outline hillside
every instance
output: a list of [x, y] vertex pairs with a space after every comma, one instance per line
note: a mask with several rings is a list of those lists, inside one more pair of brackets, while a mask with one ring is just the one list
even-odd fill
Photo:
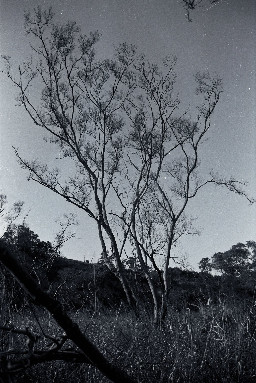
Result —
[[[78, 310], [82, 308], [89, 312], [100, 311], [106, 311], [126, 306], [126, 300], [120, 282], [112, 272], [104, 265], [100, 263], [91, 263], [74, 260], [55, 255], [48, 258], [44, 253], [19, 252], [19, 257], [22, 263], [30, 272], [33, 277], [40, 280], [41, 285], [63, 304], [69, 310]], [[169, 301], [169, 306], [178, 311], [189, 308], [194, 311], [198, 311], [200, 307], [211, 303], [241, 301], [251, 300], [254, 296], [255, 272], [247, 273], [239, 277], [223, 275], [219, 276], [207, 273], [170, 268], [169, 275], [171, 286]], [[150, 293], [146, 280], [140, 270], [127, 269], [126, 274], [140, 302], [140, 306], [147, 310], [151, 310]], [[15, 306], [20, 307], [24, 301], [24, 293], [15, 281], [9, 282], [13, 279], [2, 270], [1, 276], [2, 292], [4, 291], [8, 301]], [[3, 275], [5, 275], [5, 282], [9, 281], [3, 290]], [[156, 277], [152, 271], [152, 278]]]

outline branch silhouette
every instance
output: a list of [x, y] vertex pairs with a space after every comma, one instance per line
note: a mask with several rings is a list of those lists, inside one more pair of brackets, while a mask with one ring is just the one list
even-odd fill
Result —
[[[45, 307], [51, 314], [60, 327], [64, 330], [68, 339], [72, 340], [75, 345], [80, 349], [81, 353], [78, 355], [73, 353], [69, 354], [58, 351], [44, 355], [32, 355], [31, 359], [32, 363], [38, 361], [44, 361], [59, 357], [66, 360], [73, 356], [74, 356], [80, 360], [93, 365], [114, 383], [124, 382], [125, 383], [136, 383], [129, 375], [118, 367], [109, 362], [99, 350], [80, 329], [78, 325], [71, 319], [63, 309], [62, 305], [58, 301], [54, 299], [40, 287], [24, 268], [20, 265], [10, 247], [7, 247], [5, 243], [0, 239], [0, 261], [11, 273], [20, 284], [24, 290], [26, 290], [34, 302], [34, 304]], [[28, 330], [25, 335], [29, 336], [30, 340], [34, 338]]]

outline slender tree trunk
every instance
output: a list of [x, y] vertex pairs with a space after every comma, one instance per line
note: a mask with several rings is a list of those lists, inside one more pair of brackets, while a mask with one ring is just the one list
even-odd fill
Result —
[[157, 295], [156, 288], [151, 277], [150, 276], [147, 266], [143, 258], [141, 250], [136, 234], [135, 222], [133, 219], [132, 228], [133, 232], [133, 236], [135, 243], [137, 253], [140, 264], [143, 272], [147, 281], [151, 294], [153, 302], [153, 322], [156, 327], [160, 326], [159, 325], [159, 312], [160, 308]]
[[156, 293], [156, 289], [155, 289], [153, 284], [151, 280], [148, 280], [148, 282], [150, 289], [153, 301], [154, 309], [154, 324], [157, 328], [159, 325], [159, 305]]
[[159, 323], [161, 328], [165, 323], [167, 317], [168, 309], [168, 291], [164, 290], [162, 293], [162, 297], [160, 313]]
[[171, 230], [171, 234], [168, 243], [166, 258], [165, 265], [163, 273], [163, 283], [162, 296], [161, 309], [160, 320], [163, 325], [167, 317], [168, 311], [168, 303], [170, 288], [169, 267], [170, 263], [171, 253], [174, 237], [174, 232], [176, 225], [177, 221], [177, 217], [173, 222]]
[[98, 230], [102, 248], [104, 261], [108, 267], [115, 275], [119, 280], [125, 294], [126, 298], [128, 304], [135, 314], [136, 316], [137, 314], [137, 300], [132, 288], [129, 284], [124, 275], [124, 271], [123, 266], [120, 259], [119, 254], [116, 254], [117, 250], [117, 248], [114, 249], [115, 253], [116, 267], [113, 267], [111, 263], [108, 259], [107, 251], [105, 242], [103, 237], [102, 228], [101, 224], [98, 221]]

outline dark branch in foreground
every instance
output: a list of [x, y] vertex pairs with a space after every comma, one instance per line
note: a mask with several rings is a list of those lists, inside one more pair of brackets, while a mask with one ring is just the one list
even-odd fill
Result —
[[84, 363], [91, 364], [91, 362], [87, 359], [85, 355], [79, 352], [75, 351], [66, 350], [60, 351], [36, 351], [30, 356], [22, 358], [18, 360], [12, 361], [6, 360], [6, 364], [3, 361], [5, 357], [11, 355], [17, 355], [21, 352], [17, 350], [2, 352], [0, 354], [1, 364], [1, 369], [6, 373], [16, 373], [27, 368], [37, 364], [46, 362], [55, 361], [62, 361], [76, 363]]
[[[83, 334], [78, 326], [67, 314], [63, 309], [61, 304], [50, 296], [48, 293], [44, 292], [23, 267], [19, 263], [10, 248], [9, 248], [0, 240], [0, 261], [13, 275], [20, 284], [24, 290], [26, 290], [33, 300], [35, 304], [45, 307], [52, 315], [53, 317], [66, 334], [66, 338], [72, 340], [75, 345], [81, 350], [81, 354], [68, 353], [64, 351], [53, 351], [52, 354], [48, 351], [44, 354], [40, 354], [32, 353], [29, 360], [33, 364], [48, 360], [56, 360], [56, 357], [60, 357], [66, 360], [72, 361], [74, 355], [77, 360], [82, 362], [82, 358], [87, 363], [94, 365], [104, 375], [112, 381], [117, 383], [121, 382], [130, 383], [136, 382], [131, 377], [119, 368], [110, 363], [92, 342]], [[30, 340], [33, 338], [32, 333], [27, 331], [19, 330], [25, 335], [29, 336]], [[28, 362], [28, 358], [25, 358], [24, 362]]]
[[[61, 349], [68, 338], [64, 336], [59, 339], [46, 336], [51, 340], [51, 343], [46, 350], [38, 350], [36, 349], [38, 341], [43, 337], [30, 331], [28, 328], [24, 329], [4, 326], [0, 326], [0, 330], [6, 332], [27, 336], [27, 349], [10, 349], [0, 352], [1, 368], [2, 372], [7, 373], [16, 373], [34, 365], [45, 362], [61, 360], [67, 362], [92, 364], [88, 358], [81, 352], [70, 347], [66, 349]], [[17, 358], [15, 359], [9, 359], [10, 356]]]

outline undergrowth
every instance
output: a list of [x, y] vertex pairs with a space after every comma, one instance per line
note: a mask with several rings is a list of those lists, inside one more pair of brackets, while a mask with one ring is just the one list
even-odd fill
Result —
[[[206, 383], [251, 383], [256, 381], [256, 304], [246, 308], [225, 303], [211, 306], [203, 306], [196, 312], [186, 309], [180, 312], [170, 312], [169, 317], [162, 330], [155, 328], [146, 312], [138, 319], [120, 310], [115, 312], [111, 311], [107, 314], [98, 314], [90, 317], [86, 312], [78, 312], [71, 314], [81, 328], [107, 357], [111, 361], [124, 369], [140, 383], [160, 382], [165, 383]], [[56, 362], [50, 362], [34, 366], [16, 374], [12, 379], [12, 383], [44, 383], [49, 382], [64, 383], [69, 382], [80, 383], [84, 382], [95, 383], [109, 382], [93, 367], [85, 364]], [[39, 331], [39, 324], [45, 333], [54, 335], [61, 332], [51, 318], [45, 313], [35, 320], [35, 315], [15, 315], [12, 320], [12, 324], [17, 327], [28, 328]], [[21, 347], [24, 340], [21, 335], [12, 335], [11, 342]], [[6, 346], [6, 340], [2, 334], [1, 344]]]

